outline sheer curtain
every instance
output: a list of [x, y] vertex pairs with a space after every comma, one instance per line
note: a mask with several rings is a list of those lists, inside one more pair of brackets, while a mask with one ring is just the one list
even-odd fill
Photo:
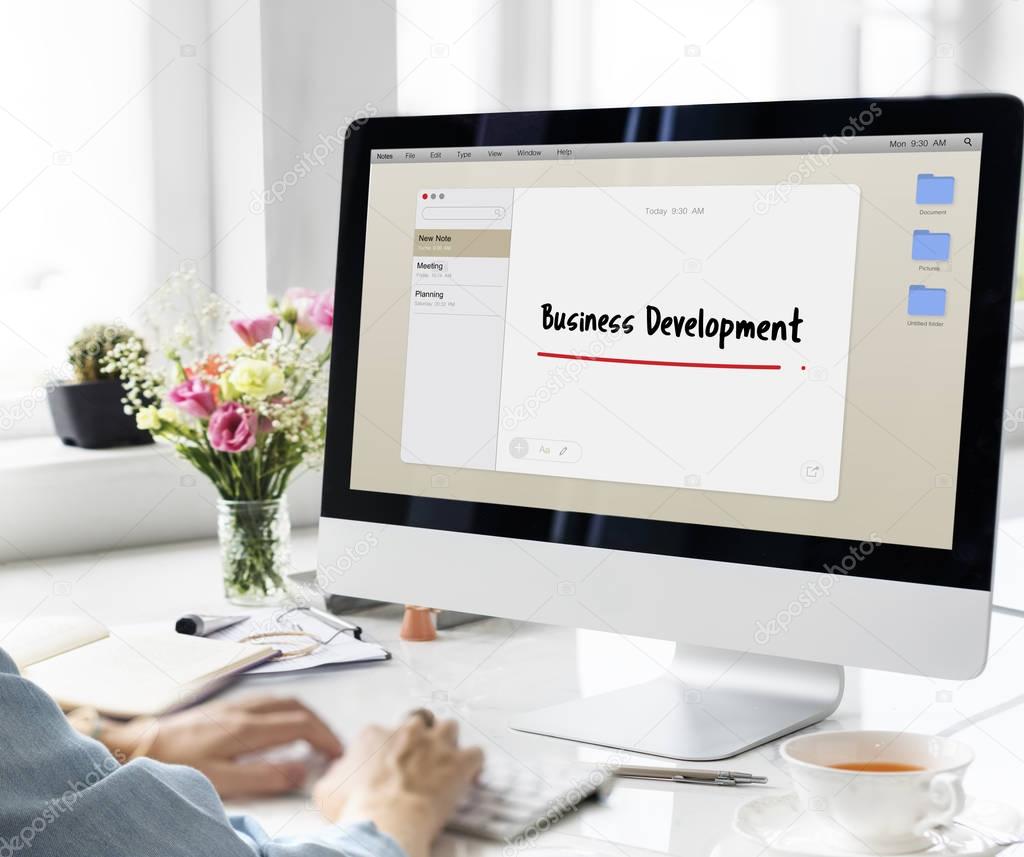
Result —
[[1024, 93], [1024, 56], [1015, 42], [1024, 28], [1024, 3], [995, 0], [717, 0], [477, 0], [455, 5], [438, 0], [402, 0], [398, 5], [398, 111], [420, 113], [615, 105], [839, 97], [858, 95], [887, 96], [994, 90]]
[[136, 313], [169, 272], [188, 268], [207, 279], [211, 268], [205, 85], [198, 66], [208, 51], [196, 36], [209, 31], [206, 5], [102, 0], [86, 4], [69, 0], [4, 4], [0, 42], [0, 256], [3, 260], [0, 324], [0, 439], [51, 431], [44, 400], [44, 387], [67, 372], [65, 350], [72, 337], [87, 323], [119, 321], [137, 325]]
[[1024, 96], [1024, 53], [1018, 46], [1024, 28], [1024, 2], [1006, 0], [748, 0], [473, 0], [455, 5], [438, 0], [400, 0], [397, 9], [398, 112], [435, 113], [842, 97], [864, 95], [875, 97], [998, 91]]
[[65, 346], [87, 323], [120, 321], [139, 328], [153, 308], [150, 299], [171, 272], [190, 272], [229, 300], [263, 306], [265, 275], [253, 261], [262, 259], [263, 218], [248, 211], [251, 192], [262, 186], [259, 4], [239, 4], [233, 0], [92, 0], [37, 0], [3, 4], [0, 20], [0, 253], [4, 266], [0, 289], [0, 440], [51, 432], [43, 386], [67, 372]]
[[[118, 314], [125, 305], [141, 297], [143, 285], [154, 276], [154, 242], [146, 230], [154, 204], [154, 176], [149, 164], [153, 141], [150, 108], [145, 98], [124, 104], [154, 74], [146, 19], [129, 7], [102, 9], [72, 2], [9, 5], [0, 39], [0, 133], [4, 169], [0, 173], [0, 253], [4, 261], [4, 276], [0, 286], [4, 309], [0, 319], [0, 396], [24, 392], [47, 375], [61, 371], [61, 350], [80, 324]], [[47, 45], [52, 59], [40, 64], [39, 45]]]

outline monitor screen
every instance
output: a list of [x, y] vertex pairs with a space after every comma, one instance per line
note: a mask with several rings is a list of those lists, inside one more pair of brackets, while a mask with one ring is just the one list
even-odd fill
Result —
[[907, 136], [373, 149], [370, 160], [350, 479], [353, 490], [949, 550], [953, 535], [982, 135], [957, 133]]

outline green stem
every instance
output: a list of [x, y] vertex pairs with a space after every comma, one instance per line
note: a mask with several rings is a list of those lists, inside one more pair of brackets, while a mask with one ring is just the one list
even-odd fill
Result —
[[283, 587], [283, 572], [287, 562], [287, 510], [282, 502], [233, 502], [219, 506], [221, 547], [226, 589], [229, 596], [245, 598], [270, 596]]

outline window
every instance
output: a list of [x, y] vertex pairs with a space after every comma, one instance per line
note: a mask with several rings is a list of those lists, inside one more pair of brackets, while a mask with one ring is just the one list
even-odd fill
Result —
[[[87, 323], [118, 320], [137, 326], [146, 299], [170, 271], [186, 267], [204, 270], [208, 242], [204, 198], [206, 187], [203, 75], [186, 64], [196, 51], [152, 18], [143, 5], [112, 0], [84, 4], [68, 0], [44, 0], [5, 5], [0, 38], [0, 129], [4, 166], [0, 174], [0, 256], [4, 261], [0, 347], [0, 437], [49, 431], [42, 386], [66, 375], [65, 348], [77, 331]], [[206, 17], [202, 4], [188, 4], [173, 20], [184, 32]]]
[[407, 0], [398, 4], [398, 108], [407, 113], [540, 109], [561, 107], [664, 104], [876, 95], [918, 95], [932, 92], [994, 89], [1024, 92], [1024, 61], [1012, 43], [1012, 35], [1024, 21], [1024, 9], [1005, 3], [991, 14], [964, 0], [941, 4], [934, 0], [854, 0], [833, 4], [771, 0], [753, 3], [748, 0], [646, 0], [626, 3], [583, 0], [500, 4], [477, 0], [463, 4]]
[[[5, 263], [3, 290], [5, 333], [0, 339], [0, 396], [10, 397], [63, 372], [63, 348], [81, 323], [115, 316], [153, 284], [155, 238], [146, 230], [154, 204], [151, 119], [148, 98], [128, 99], [144, 87], [151, 74], [146, 18], [128, 4], [82, 4], [71, 2], [45, 2], [7, 6], [7, 22], [0, 37], [0, 133], [4, 141], [4, 169], [0, 175], [0, 245]], [[36, 51], [43, 43], [60, 62], [41, 63]], [[53, 26], [54, 17], [63, 20], [60, 27]]]

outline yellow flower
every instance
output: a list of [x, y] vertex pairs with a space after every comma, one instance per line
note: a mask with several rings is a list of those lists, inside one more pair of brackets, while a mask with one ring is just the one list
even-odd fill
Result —
[[161, 424], [172, 423], [177, 423], [178, 413], [175, 408], [169, 406], [165, 406], [158, 409], [157, 416]]
[[284, 389], [284, 375], [282, 370], [277, 366], [267, 361], [257, 360], [249, 358], [242, 358], [237, 361], [228, 378], [228, 383], [230, 387], [242, 394], [258, 398], [265, 398], [275, 395]]
[[136, 423], [138, 428], [142, 430], [155, 431], [159, 429], [161, 421], [160, 417], [159, 410], [156, 406], [148, 406], [136, 412]]

